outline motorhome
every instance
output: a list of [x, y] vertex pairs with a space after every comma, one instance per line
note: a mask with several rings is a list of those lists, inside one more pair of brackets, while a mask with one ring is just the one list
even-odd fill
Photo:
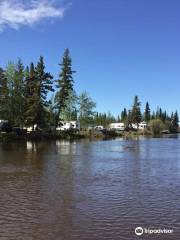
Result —
[[146, 127], [148, 126], [146, 122], [144, 121], [138, 124], [132, 124], [132, 127], [135, 129], [143, 130], [148, 128]]
[[27, 131], [27, 133], [30, 133], [36, 130], [37, 130], [37, 124], [35, 124], [32, 126], [24, 127], [23, 129]]
[[104, 126], [100, 125], [99, 126], [95, 126], [94, 129], [95, 130], [100, 131], [105, 129]]
[[61, 121], [56, 129], [57, 131], [61, 131], [73, 129], [80, 130], [80, 122], [78, 121]]
[[125, 124], [121, 122], [122, 123], [112, 123], [109, 125], [109, 129], [111, 130], [120, 131], [124, 131], [125, 129]]
[[8, 120], [4, 120], [0, 119], [0, 123], [8, 123]]

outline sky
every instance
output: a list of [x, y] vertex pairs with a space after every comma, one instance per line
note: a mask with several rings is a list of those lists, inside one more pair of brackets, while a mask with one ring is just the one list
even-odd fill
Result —
[[180, 112], [180, 19], [179, 10], [180, 12], [180, 0], [80, 0], [34, 0], [28, 1], [24, 0], [0, 0], [0, 66], [6, 66], [8, 61], [16, 61], [19, 56], [26, 66], [31, 61], [37, 62], [40, 55], [44, 56], [47, 68], [56, 78], [60, 69], [58, 65], [61, 61], [64, 49], [69, 47], [73, 63], [73, 69], [77, 71], [74, 76], [75, 88], [78, 94], [86, 90], [97, 104], [97, 111], [104, 112], [110, 111], [117, 116], [124, 107], [131, 108], [134, 96], [138, 95], [142, 104], [142, 111], [147, 100], [152, 110], [156, 110], [158, 105], [169, 112], [177, 110]]

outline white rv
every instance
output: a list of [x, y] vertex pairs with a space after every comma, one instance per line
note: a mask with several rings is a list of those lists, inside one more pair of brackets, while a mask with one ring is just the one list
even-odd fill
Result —
[[123, 131], [125, 130], [125, 124], [123, 123], [111, 123], [109, 126], [109, 128], [110, 130]]
[[140, 125], [136, 124], [132, 124], [132, 127], [135, 129], [143, 130], [148, 128], [146, 127], [148, 126], [146, 122], [144, 121], [140, 123], [138, 124]]
[[34, 126], [26, 127], [22, 128], [28, 132], [26, 133], [30, 133], [37, 129], [37, 124], [32, 125]]
[[60, 122], [58, 127], [56, 129], [57, 131], [61, 131], [73, 129], [80, 130], [80, 122], [76, 121], [66, 121], [68, 122], [63, 121], [61, 122]]
[[100, 125], [99, 126], [95, 126], [94, 129], [95, 130], [100, 131], [105, 129], [104, 126]]
[[0, 119], [0, 123], [8, 123], [8, 120], [4, 120]]

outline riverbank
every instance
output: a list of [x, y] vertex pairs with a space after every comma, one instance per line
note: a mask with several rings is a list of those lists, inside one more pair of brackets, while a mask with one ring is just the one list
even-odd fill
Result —
[[68, 130], [66, 131], [54, 131], [56, 132], [50, 131], [35, 131], [30, 133], [22, 134], [18, 134], [13, 132], [9, 133], [0, 133], [0, 142], [22, 141], [28, 141], [55, 140], [72, 140], [85, 139], [89, 139], [93, 140], [94, 139], [99, 140], [103, 140], [114, 139], [118, 137], [123, 137], [124, 139], [128, 139], [135, 138], [139, 136], [153, 136], [152, 132], [147, 130], [131, 131], [124, 131], [118, 132], [106, 130], [102, 131], [93, 131], [95, 130], [87, 131], [78, 131]]
[[25, 140], [23, 141], [44, 140], [68, 140], [89, 139], [111, 139], [120, 136], [120, 134], [118, 134], [113, 131], [78, 131], [68, 130], [66, 131], [35, 131], [30, 133], [22, 134], [18, 134], [13, 132], [9, 133], [0, 133], [0, 142], [18, 141]]

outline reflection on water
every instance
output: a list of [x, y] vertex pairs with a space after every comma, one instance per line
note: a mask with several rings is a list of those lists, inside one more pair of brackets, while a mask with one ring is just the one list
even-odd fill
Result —
[[179, 239], [180, 233], [180, 206], [179, 202], [180, 196], [180, 138], [147, 139], [142, 138], [137, 140], [126, 140], [118, 139], [114, 141], [80, 142], [59, 141], [55, 142], [23, 143], [0, 145], [0, 239], [7, 240], [21, 239], [34, 240], [48, 239], [67, 240], [101, 240], [138, 239], [133, 232], [136, 226], [174, 229], [174, 234], [170, 236], [164, 236], [156, 239]]
[[58, 152], [62, 155], [71, 155], [69, 154], [75, 155], [76, 153], [76, 142], [71, 142], [67, 141], [63, 140], [65, 141], [56, 141], [56, 144]]

